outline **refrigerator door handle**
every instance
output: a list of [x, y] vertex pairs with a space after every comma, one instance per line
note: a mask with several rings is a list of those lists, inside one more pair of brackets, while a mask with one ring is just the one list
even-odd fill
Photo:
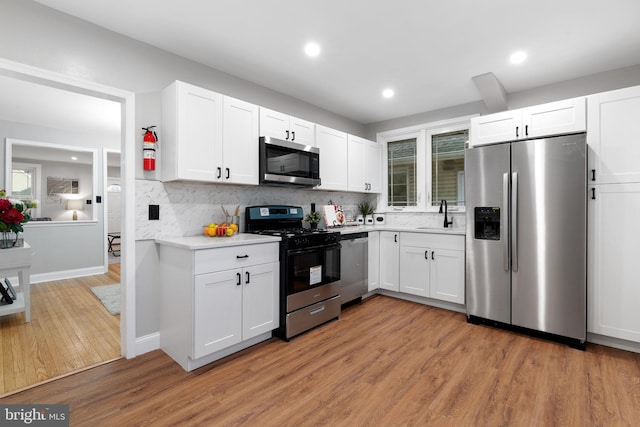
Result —
[[511, 217], [511, 225], [512, 247], [512, 272], [518, 272], [518, 173], [512, 173], [512, 180]]
[[501, 220], [503, 224], [501, 234], [502, 232], [503, 252], [503, 256], [504, 270], [509, 272], [510, 266], [510, 257], [508, 235], [508, 223], [504, 220], [508, 217], [509, 189], [509, 174], [504, 172], [503, 177], [503, 208], [503, 217]]

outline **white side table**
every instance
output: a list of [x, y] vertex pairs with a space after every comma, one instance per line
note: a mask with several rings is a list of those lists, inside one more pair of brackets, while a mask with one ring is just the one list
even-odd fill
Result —
[[32, 248], [25, 242], [23, 247], [19, 247], [6, 249], [0, 249], [0, 277], [4, 278], [6, 276], [5, 272], [17, 271], [19, 290], [17, 290], [17, 299], [11, 304], [4, 304], [0, 305], [0, 316], [22, 312], [24, 311], [26, 322], [30, 322], [30, 270], [32, 255]]

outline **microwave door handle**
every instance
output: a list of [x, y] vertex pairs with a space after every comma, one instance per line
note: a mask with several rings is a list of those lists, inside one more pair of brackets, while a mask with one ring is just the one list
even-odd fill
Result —
[[503, 200], [501, 224], [501, 230], [503, 246], [503, 261], [504, 265], [503, 267], [505, 271], [509, 271], [510, 267], [510, 262], [509, 241], [508, 237], [509, 233], [509, 226], [506, 220], [508, 218], [509, 200], [509, 174], [504, 172], [503, 177]]

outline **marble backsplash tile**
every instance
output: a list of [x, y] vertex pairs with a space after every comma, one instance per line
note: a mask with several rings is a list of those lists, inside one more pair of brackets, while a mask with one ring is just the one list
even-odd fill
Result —
[[[318, 208], [332, 200], [333, 204], [342, 206], [346, 215], [356, 217], [358, 203], [367, 201], [375, 205], [377, 195], [324, 191], [283, 187], [249, 186], [177, 182], [164, 183], [159, 181], [145, 180], [136, 180], [136, 240], [142, 240], [178, 236], [186, 236], [201, 235], [203, 225], [213, 222], [220, 222], [225, 219], [220, 206], [224, 206], [231, 214], [239, 206], [240, 230], [244, 232], [245, 220], [245, 206], [275, 204], [302, 206], [305, 213], [310, 211], [310, 204], [315, 202]], [[424, 227], [443, 227], [443, 215], [436, 213], [403, 213], [389, 212], [386, 216], [386, 224], [391, 226]], [[465, 230], [465, 213], [453, 213], [453, 228]], [[150, 204], [160, 205], [160, 220], [148, 220], [148, 208]], [[319, 227], [325, 227], [322, 222]]]

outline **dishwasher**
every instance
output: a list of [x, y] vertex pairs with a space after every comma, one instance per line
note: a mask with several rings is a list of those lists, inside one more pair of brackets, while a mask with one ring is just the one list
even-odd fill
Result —
[[340, 286], [341, 304], [345, 304], [360, 299], [368, 290], [368, 232], [357, 232], [359, 233], [343, 234], [340, 237], [341, 249], [341, 278], [339, 281]]

